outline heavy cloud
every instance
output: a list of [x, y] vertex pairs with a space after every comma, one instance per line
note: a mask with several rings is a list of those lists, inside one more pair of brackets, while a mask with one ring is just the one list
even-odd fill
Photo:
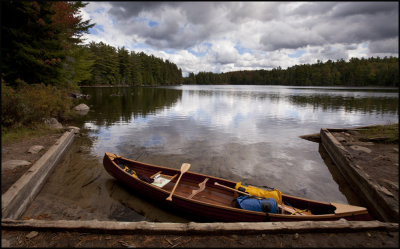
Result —
[[[398, 2], [392, 2], [97, 2], [92, 2], [86, 7], [89, 17], [100, 16], [102, 6], [102, 19], [107, 17], [112, 20], [103, 25], [104, 32], [100, 32], [97, 37], [114, 37], [112, 42], [119, 41], [121, 36], [125, 41], [115, 45], [129, 47], [130, 43], [145, 44], [156, 54], [162, 55], [180, 66], [186, 72], [197, 67], [188, 64], [179, 65], [184, 55], [191, 55], [195, 64], [205, 64], [202, 69], [212, 69], [218, 71], [233, 69], [269, 68], [279, 63], [282, 67], [302, 62], [311, 64], [317, 60], [326, 60], [347, 59], [352, 56], [379, 56], [396, 55], [398, 51]], [[195, 53], [203, 44], [208, 44], [207, 49], [200, 53]], [[288, 57], [300, 50], [298, 58]], [[92, 34], [89, 38], [96, 41], [96, 36]], [[166, 50], [173, 51], [173, 53], [161, 53]], [[103, 23], [103, 19], [93, 21]], [[198, 65], [195, 72], [201, 70]]]

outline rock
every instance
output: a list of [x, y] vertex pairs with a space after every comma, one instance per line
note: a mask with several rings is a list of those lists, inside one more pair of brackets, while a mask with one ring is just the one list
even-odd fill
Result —
[[31, 165], [31, 162], [23, 160], [8, 160], [10, 161], [5, 161], [7, 162], [2, 163], [2, 169], [9, 169], [11, 170], [21, 166], [24, 166]]
[[346, 142], [346, 139], [340, 136], [337, 136], [336, 139], [337, 141], [342, 142]]
[[90, 109], [87, 105], [82, 103], [83, 104], [80, 104], [74, 107], [74, 110], [77, 111], [85, 111]]
[[89, 99], [90, 97], [90, 95], [83, 94], [79, 93], [71, 93], [71, 95], [70, 93], [71, 97], [78, 99], [84, 99], [82, 98]]
[[296, 241], [299, 237], [299, 234], [297, 233], [294, 234], [294, 238]]
[[25, 238], [31, 239], [35, 237], [39, 234], [37, 231], [33, 231], [31, 232], [25, 236], [27, 237]]
[[45, 119], [44, 122], [47, 126], [48, 125], [50, 128], [55, 129], [61, 129], [63, 128], [62, 124], [57, 121], [57, 119], [53, 118], [49, 118], [51, 119]]
[[393, 149], [395, 152], [399, 152], [399, 149], [395, 147], [393, 147]]
[[74, 109], [78, 114], [83, 116], [87, 114], [88, 113], [90, 108], [87, 105], [83, 104], [79, 104], [79, 105], [74, 107]]
[[371, 153], [371, 149], [364, 147], [356, 145], [353, 145], [349, 147], [351, 148], [351, 149], [364, 152], [367, 153]]
[[33, 145], [35, 146], [31, 146], [28, 151], [28, 153], [35, 154], [36, 154], [42, 150], [43, 148], [44, 150], [44, 146], [38, 145]]
[[372, 142], [363, 142], [360, 141], [352, 143], [353, 145], [366, 146], [372, 146], [375, 144]]

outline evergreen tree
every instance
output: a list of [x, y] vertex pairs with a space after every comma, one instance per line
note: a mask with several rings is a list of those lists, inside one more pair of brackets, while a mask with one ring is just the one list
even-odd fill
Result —
[[2, 25], [1, 29], [2, 37], [1, 49], [2, 55], [2, 77], [11, 84], [17, 79], [21, 79], [28, 83], [39, 83], [63, 85], [67, 82], [64, 67], [68, 55], [72, 55], [69, 50], [81, 41], [79, 37], [94, 25], [87, 21], [82, 21], [81, 17], [77, 14], [80, 8], [86, 5], [80, 2], [62, 2], [40, 1], [7, 1], [1, 3], [1, 21]]

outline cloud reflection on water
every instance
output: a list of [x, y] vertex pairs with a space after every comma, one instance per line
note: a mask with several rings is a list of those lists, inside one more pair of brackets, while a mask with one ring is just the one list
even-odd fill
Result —
[[[346, 198], [341, 193], [318, 152], [318, 144], [300, 139], [300, 135], [319, 132], [321, 128], [334, 128], [397, 122], [398, 104], [397, 93], [380, 93], [361, 91], [333, 91], [329, 89], [303, 89], [273, 86], [183, 86], [171, 89], [182, 91], [177, 100], [163, 108], [158, 106], [155, 111], [143, 116], [133, 113], [126, 122], [117, 122], [97, 126], [98, 130], [92, 132], [99, 138], [94, 142], [93, 153], [100, 157], [107, 151], [117, 153], [134, 159], [145, 152], [147, 154], [139, 159], [144, 161], [178, 168], [183, 161], [193, 164], [191, 170], [224, 178], [241, 181], [260, 186], [266, 185], [276, 187], [286, 193], [324, 201], [346, 202]], [[93, 126], [92, 121], [88, 120], [85, 125]]]

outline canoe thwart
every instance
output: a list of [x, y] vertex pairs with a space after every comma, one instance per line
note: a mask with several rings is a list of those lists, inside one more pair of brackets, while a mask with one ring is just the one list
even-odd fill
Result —
[[195, 190], [193, 190], [191, 194], [188, 198], [188, 199], [192, 199], [195, 195], [201, 192], [205, 189], [206, 185], [206, 183], [209, 179], [210, 178], [205, 178], [205, 180], [203, 182], [199, 183], [199, 189]]

